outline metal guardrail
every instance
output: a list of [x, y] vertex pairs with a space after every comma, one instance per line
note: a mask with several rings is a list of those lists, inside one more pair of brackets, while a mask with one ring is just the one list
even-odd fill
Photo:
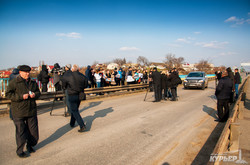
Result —
[[[107, 87], [95, 88], [89, 88], [85, 89], [85, 93], [87, 94], [91, 94], [106, 93], [115, 92], [125, 90], [139, 89], [148, 88], [149, 86], [149, 84], [130, 84], [132, 85], [116, 86]], [[63, 97], [64, 95], [62, 91], [58, 91], [60, 92], [43, 92], [39, 98], [39, 100], [49, 99], [57, 97]], [[0, 96], [0, 105], [3, 104], [10, 104], [11, 102], [11, 101], [5, 98]], [[215, 77], [209, 77], [208, 80], [210, 81], [215, 80]]]
[[[240, 89], [239, 92], [240, 92], [239, 97], [235, 103], [233, 108], [231, 112], [228, 120], [217, 143], [212, 154], [215, 155], [222, 155], [226, 152], [238, 150], [239, 144], [238, 138], [239, 138], [238, 130], [239, 124], [235, 122], [237, 118], [241, 118], [242, 116], [242, 112], [241, 112], [244, 107], [245, 95], [245, 85], [248, 80], [249, 77], [247, 77], [242, 84]], [[217, 159], [214, 163], [214, 165], [218, 165], [221, 163], [219, 159]]]
[[[140, 89], [148, 88], [149, 86], [149, 84], [131, 84], [133, 85], [117, 86], [106, 87], [96, 88], [89, 88], [85, 89], [85, 93], [88, 94], [108, 93], [113, 92], [129, 90]], [[40, 98], [39, 96], [39, 100], [49, 99], [57, 97], [63, 97], [65, 96], [63, 92], [61, 91], [57, 91], [59, 92], [42, 92]], [[11, 102], [11, 101], [4, 97], [5, 98], [0, 98], [0, 104], [10, 104]]]

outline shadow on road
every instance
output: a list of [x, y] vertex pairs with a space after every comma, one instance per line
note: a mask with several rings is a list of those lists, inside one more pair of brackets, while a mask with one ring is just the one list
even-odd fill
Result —
[[[58, 129], [51, 135], [47, 138], [42, 141], [36, 145], [35, 149], [37, 150], [55, 141], [60, 138], [72, 129], [69, 124], [67, 124]], [[87, 123], [87, 131], [89, 131], [94, 120], [99, 117], [103, 117], [107, 115], [107, 113], [109, 113], [113, 111], [113, 109], [112, 108], [108, 108], [106, 109], [100, 110], [96, 112], [94, 116], [88, 116], [83, 119], [85, 121], [86, 119]], [[99, 102], [93, 102], [89, 104], [89, 106], [82, 109], [79, 111], [81, 112], [87, 109], [91, 108], [100, 104], [101, 102], [101, 101]]]
[[85, 117], [83, 119], [85, 123], [86, 121], [86, 129], [87, 127], [86, 131], [90, 131], [91, 128], [94, 120], [98, 118], [104, 117], [108, 115], [107, 114], [112, 112], [114, 111], [112, 107], [105, 109], [97, 111], [96, 111], [94, 115]]
[[217, 115], [217, 110], [216, 110], [213, 108], [209, 107], [205, 105], [203, 105], [203, 111], [207, 113], [207, 114], [211, 116], [215, 119], [218, 119], [216, 113]]
[[90, 108], [100, 105], [102, 102], [103, 101], [99, 101], [95, 102], [90, 102], [88, 106], [83, 108], [84, 109], [80, 109], [79, 111], [80, 113]]
[[216, 127], [215, 127], [213, 131], [208, 138], [206, 142], [203, 146], [200, 151], [195, 158], [192, 163], [192, 165], [196, 165], [205, 164], [209, 163], [210, 157], [217, 143], [224, 128], [226, 123], [218, 123]]
[[250, 100], [248, 98], [247, 100], [246, 98], [245, 102], [244, 106], [245, 104], [245, 109], [250, 110]]

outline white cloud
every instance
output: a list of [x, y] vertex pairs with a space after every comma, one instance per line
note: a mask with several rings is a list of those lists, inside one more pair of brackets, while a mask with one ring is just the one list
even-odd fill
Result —
[[223, 56], [237, 55], [239, 53], [233, 52], [223, 52], [218, 55]]
[[118, 50], [123, 51], [138, 51], [139, 49], [135, 47], [122, 47]]
[[198, 42], [194, 45], [196, 45], [206, 48], [222, 49], [229, 43], [227, 42], [220, 42], [216, 41], [212, 41], [207, 43], [205, 42]]
[[[250, 24], [250, 19], [242, 18], [237, 18], [236, 16], [232, 16], [230, 17], [223, 22], [227, 23], [231, 23], [233, 27], [245, 24]], [[248, 16], [249, 17], [250, 16], [249, 11]]]
[[194, 32], [194, 34], [201, 34], [201, 32], [197, 31], [198, 32]]
[[81, 38], [81, 34], [80, 33], [72, 32], [70, 33], [56, 33], [56, 36], [60, 37], [64, 37], [76, 39], [80, 39]]
[[179, 38], [175, 41], [181, 43], [190, 43], [190, 41], [188, 39], [184, 38]]

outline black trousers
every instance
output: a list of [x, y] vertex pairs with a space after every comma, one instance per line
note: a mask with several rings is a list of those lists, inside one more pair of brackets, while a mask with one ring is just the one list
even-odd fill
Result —
[[15, 118], [13, 119], [16, 129], [16, 140], [17, 148], [16, 152], [17, 154], [21, 154], [23, 151], [25, 145], [27, 142], [27, 146], [34, 146], [37, 144], [39, 137], [38, 127], [38, 123], [37, 116], [32, 116], [34, 117]]
[[47, 90], [47, 84], [49, 83], [42, 83], [42, 92], [47, 92], [48, 88]]
[[160, 83], [158, 86], [158, 84], [154, 84], [155, 100], [156, 101], [161, 101], [162, 97], [162, 91]]
[[177, 96], [177, 87], [171, 87], [171, 92], [173, 101], [174, 100], [176, 100]]
[[229, 99], [219, 99], [217, 100], [217, 104], [218, 116], [220, 121], [226, 121], [228, 119], [229, 115]]
[[80, 103], [81, 101], [79, 99], [79, 95], [69, 95], [69, 102], [70, 110], [71, 114], [70, 125], [73, 126], [75, 125], [75, 121], [77, 121], [77, 122], [81, 129], [84, 125], [85, 126], [84, 122], [80, 114], [79, 109]]

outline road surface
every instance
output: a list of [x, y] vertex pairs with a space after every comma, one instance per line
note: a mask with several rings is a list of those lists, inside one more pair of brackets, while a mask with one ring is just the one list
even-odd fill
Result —
[[[77, 165], [126, 165], [179, 164], [191, 164], [218, 123], [214, 121], [216, 119], [216, 105], [214, 81], [209, 83], [208, 89], [202, 90], [196, 89], [184, 90], [182, 86], [178, 87], [178, 91], [179, 101], [174, 102], [170, 101], [162, 101], [158, 103], [153, 103], [153, 93], [148, 93], [146, 101], [143, 101], [146, 93], [139, 93], [83, 102], [80, 107], [81, 115], [87, 126], [87, 131], [83, 133], [78, 133], [78, 126], [72, 129], [69, 125], [70, 118], [58, 115], [63, 113], [63, 108], [58, 108], [53, 111], [54, 116], [49, 116], [49, 108], [40, 109], [38, 117], [40, 138], [38, 144], [35, 148], [36, 152], [31, 154], [28, 158], [22, 159], [16, 156], [15, 131], [13, 122], [6, 116], [0, 118], [0, 130], [1, 134], [0, 139], [0, 164], [48, 165], [74, 164]], [[196, 163], [203, 160], [195, 159]]]

